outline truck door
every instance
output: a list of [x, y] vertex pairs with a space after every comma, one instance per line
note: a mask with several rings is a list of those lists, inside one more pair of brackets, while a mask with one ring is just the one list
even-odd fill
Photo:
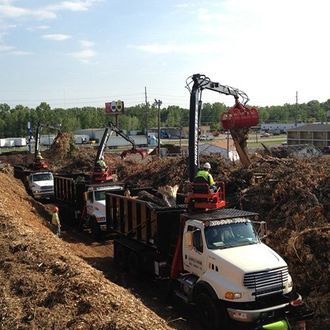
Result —
[[[183, 257], [184, 269], [200, 277], [204, 272], [205, 266], [205, 248], [202, 235], [202, 230], [197, 227], [192, 225], [188, 225], [185, 234], [185, 241], [183, 245]], [[187, 243], [187, 238], [191, 242]]]

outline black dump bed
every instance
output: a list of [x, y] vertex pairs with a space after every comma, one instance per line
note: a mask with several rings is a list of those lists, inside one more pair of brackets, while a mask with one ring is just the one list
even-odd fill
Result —
[[54, 175], [54, 198], [56, 202], [64, 203], [65, 204], [74, 205], [76, 209], [80, 209], [84, 203], [83, 197], [84, 199], [83, 193], [88, 189], [85, 182], [83, 176], [73, 175]]
[[180, 224], [180, 215], [187, 210], [183, 204], [175, 207], [161, 207], [153, 203], [137, 199], [136, 197], [139, 191], [144, 190], [150, 191], [154, 189], [144, 189], [130, 190], [132, 197], [127, 197], [109, 193], [106, 194], [106, 213], [107, 225], [110, 230], [118, 233], [125, 237], [129, 238], [147, 245], [153, 246], [159, 250], [166, 254], [169, 249], [176, 241], [179, 232]]
[[43, 169], [35, 170], [30, 167], [26, 165], [15, 165], [14, 168], [14, 176], [19, 179], [24, 180], [28, 175], [39, 172], [51, 172], [51, 171], [47, 169]]
[[117, 186], [119, 184], [111, 183], [100, 183], [94, 184], [90, 183], [84, 174], [63, 174], [59, 175], [54, 175], [54, 197], [56, 202], [71, 205], [78, 210], [82, 208], [85, 205], [84, 194], [90, 187], [94, 187], [100, 189], [103, 187], [107, 187], [115, 185]]

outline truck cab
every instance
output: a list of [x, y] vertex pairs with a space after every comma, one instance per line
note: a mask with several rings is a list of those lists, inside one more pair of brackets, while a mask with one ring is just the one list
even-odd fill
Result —
[[105, 186], [90, 185], [85, 193], [86, 197], [86, 203], [87, 221], [89, 225], [92, 229], [93, 235], [98, 236], [102, 230], [106, 230], [106, 206], [105, 197], [106, 193], [122, 191], [123, 187], [119, 185], [103, 185]]
[[53, 175], [51, 172], [47, 171], [42, 171], [38, 172], [33, 172], [26, 177], [28, 189], [31, 193], [33, 197], [37, 199], [44, 198], [52, 198], [54, 195], [54, 180]]
[[[237, 217], [230, 219], [224, 219], [202, 220], [197, 216], [185, 221], [182, 249], [183, 261], [183, 278], [189, 274], [190, 282], [194, 279], [194, 287], [187, 299], [194, 300], [197, 288], [207, 287], [208, 294], [213, 295], [215, 299], [221, 302], [230, 319], [241, 322], [255, 322], [268, 314], [273, 315], [274, 311], [283, 309], [290, 303], [283, 297], [292, 291], [292, 279], [288, 272], [288, 267], [284, 260], [274, 251], [261, 241], [250, 219], [245, 217]], [[184, 287], [185, 281], [181, 281]], [[189, 292], [186, 287], [185, 292]], [[278, 298], [278, 304], [275, 303]]]

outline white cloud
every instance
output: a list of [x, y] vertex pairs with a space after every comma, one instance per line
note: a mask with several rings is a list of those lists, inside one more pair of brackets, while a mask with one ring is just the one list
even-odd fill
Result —
[[22, 51], [14, 50], [15, 51], [11, 51], [10, 54], [18, 56], [26, 56], [31, 55], [34, 53], [26, 51]]
[[12, 19], [28, 18], [42, 19], [53, 19], [57, 17], [56, 11], [66, 10], [73, 11], [86, 11], [95, 4], [104, 0], [88, 0], [66, 1], [62, 1], [54, 5], [50, 5], [38, 8], [33, 8], [21, 7], [13, 5], [13, 1], [8, 0], [6, 1], [0, 1], [0, 17]]
[[94, 46], [94, 42], [92, 42], [88, 40], [81, 40], [80, 42], [83, 48], [90, 48]]
[[21, 7], [14, 6], [9, 4], [0, 5], [0, 17], [9, 18], [9, 19], [28, 18], [47, 19], [51, 19], [56, 18], [56, 14], [54, 12], [44, 9], [29, 9]]
[[33, 54], [31, 52], [23, 51], [18, 50], [14, 47], [5, 43], [2, 39], [2, 37], [0, 34], [0, 55], [1, 53], [4, 54], [18, 55], [22, 56], [25, 55], [29, 55]]
[[173, 43], [171, 44], [164, 44], [156, 43], [140, 45], [134, 45], [128, 47], [133, 48], [149, 53], [156, 54], [203, 54], [211, 52], [217, 52], [221, 49], [219, 45], [211, 43], [207, 43], [202, 43], [178, 44]]
[[51, 10], [56, 10], [54, 11], [61, 10], [80, 11], [86, 11], [92, 6], [96, 3], [102, 1], [100, 0], [79, 0], [75, 1], [64, 1], [57, 3], [59, 4], [49, 6], [47, 7]]
[[50, 28], [50, 26], [46, 25], [40, 25], [36, 26], [31, 26], [26, 28], [26, 30], [30, 31], [41, 30], [45, 30]]
[[70, 35], [62, 34], [46, 34], [42, 36], [42, 38], [55, 41], [63, 41], [71, 38], [71, 36]]
[[17, 25], [13, 24], [4, 24], [0, 22], [0, 30], [6, 30], [13, 29], [17, 27]]
[[90, 49], [83, 49], [77, 52], [71, 53], [72, 56], [77, 59], [85, 63], [89, 63], [92, 58], [95, 57], [96, 53], [94, 50]]
[[5, 5], [7, 4], [1, 5], [0, 3], [0, 16], [10, 18], [16, 18], [28, 15], [30, 12], [29, 10], [22, 8], [9, 5], [11, 4]]
[[86, 40], [81, 40], [80, 42], [81, 46], [81, 50], [76, 52], [71, 53], [70, 55], [75, 58], [84, 63], [90, 63], [90, 62], [97, 54], [95, 50], [93, 48], [94, 44], [92, 41]]
[[14, 47], [1, 43], [0, 44], [0, 53], [8, 52], [14, 49]]

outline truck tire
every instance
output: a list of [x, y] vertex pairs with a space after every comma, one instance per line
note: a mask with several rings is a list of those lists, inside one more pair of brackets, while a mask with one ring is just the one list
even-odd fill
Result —
[[139, 277], [141, 274], [141, 262], [137, 253], [133, 251], [130, 251], [128, 257], [128, 270], [131, 275], [135, 277]]
[[200, 317], [200, 321], [205, 329], [212, 330], [218, 329], [223, 330], [229, 330], [228, 325], [228, 319], [225, 311], [221, 304], [213, 298], [211, 296], [208, 292], [204, 291], [199, 291], [196, 296], [196, 301], [198, 312]]
[[122, 245], [116, 242], [114, 252], [114, 260], [115, 264], [119, 266], [119, 268], [123, 270], [127, 270], [128, 264], [128, 249]]
[[91, 231], [93, 238], [99, 240], [101, 237], [101, 229], [98, 223], [97, 222], [95, 217], [92, 217], [90, 220]]

